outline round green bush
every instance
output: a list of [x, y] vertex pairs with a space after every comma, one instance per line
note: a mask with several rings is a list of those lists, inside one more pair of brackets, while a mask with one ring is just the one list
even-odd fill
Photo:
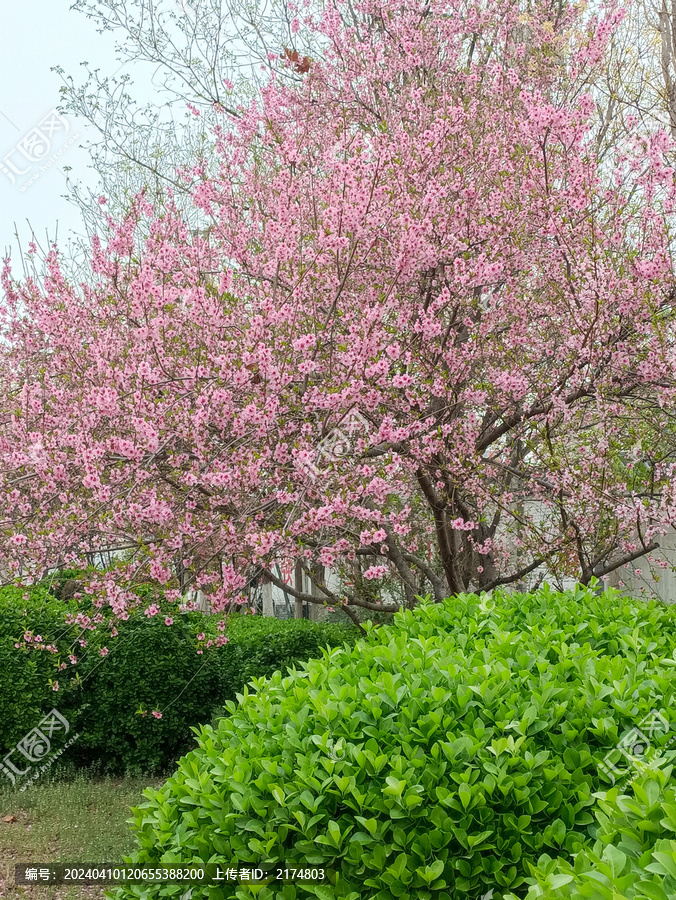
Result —
[[[574, 861], [552, 859], [544, 854], [529, 881], [532, 885], [525, 900], [637, 900], [672, 900], [676, 895], [676, 789], [671, 781], [672, 765], [640, 773], [629, 794], [622, 794], [615, 788], [599, 794], [595, 813], [599, 826], [593, 847], [587, 848], [578, 854]], [[506, 900], [520, 900], [514, 894]]]
[[[674, 610], [623, 601], [611, 592], [602, 597], [583, 589], [560, 596], [544, 588], [535, 595], [462, 596], [397, 614], [394, 625], [371, 631], [366, 639], [328, 651], [288, 675], [256, 680], [217, 727], [200, 729], [198, 747], [181, 760], [177, 772], [134, 813], [138, 847], [129, 861], [132, 865], [172, 865], [202, 862], [236, 867], [320, 867], [330, 873], [330, 886], [268, 885], [255, 893], [259, 900], [288, 900], [309, 896], [355, 900], [473, 900], [492, 890], [494, 900], [516, 890], [525, 893], [531, 865], [547, 852], [571, 857], [593, 838], [593, 795], [603, 784], [600, 764], [625, 732], [656, 707], [672, 725], [676, 635]], [[123, 888], [117, 897], [179, 897], [185, 889], [169, 885], [150, 889]], [[206, 889], [210, 900], [253, 896], [248, 887], [225, 883]]]

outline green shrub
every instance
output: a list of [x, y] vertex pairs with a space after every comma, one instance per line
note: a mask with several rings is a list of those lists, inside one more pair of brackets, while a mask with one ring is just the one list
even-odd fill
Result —
[[[216, 618], [196, 613], [179, 613], [144, 585], [137, 590], [147, 602], [158, 601], [175, 620], [169, 627], [164, 624], [164, 614], [149, 618], [139, 614], [117, 625], [118, 636], [107, 641], [101, 632], [90, 633], [65, 623], [67, 613], [94, 613], [89, 597], [78, 598], [81, 572], [69, 571], [50, 578], [27, 593], [14, 587], [0, 590], [0, 749], [6, 752], [37, 723], [42, 715], [55, 707], [67, 718], [78, 739], [68, 750], [68, 762], [97, 767], [111, 773], [151, 773], [168, 770], [196, 742], [191, 728], [225, 713], [224, 700], [234, 698], [252, 676], [271, 674], [312, 656], [329, 643], [342, 643], [352, 632], [339, 626], [303, 621], [282, 621], [235, 614], [228, 625], [229, 645], [206, 648], [198, 655], [197, 635], [203, 631], [209, 639], [217, 637]], [[58, 654], [19, 647], [26, 629], [59, 647]], [[59, 673], [58, 665], [72, 651], [78, 658], [78, 664]], [[109, 653], [104, 659], [98, 654], [104, 643]], [[85, 650], [77, 643], [78, 636], [88, 641]], [[153, 717], [153, 710], [163, 713], [161, 719]], [[51, 687], [58, 681], [58, 693]]]
[[[667, 782], [672, 771], [670, 766], [665, 769], [643, 774], [633, 783], [631, 795], [621, 794], [615, 789], [599, 794], [598, 810], [594, 810], [600, 826], [594, 846], [581, 851], [573, 861], [552, 859], [546, 855], [541, 859], [526, 900], [583, 900], [672, 900], [676, 895], [676, 789]], [[507, 900], [519, 900], [514, 894]]]
[[59, 635], [64, 623], [64, 605], [41, 588], [33, 588], [28, 601], [24, 599], [24, 590], [7, 587], [0, 590], [0, 748], [3, 755], [32, 728], [37, 724], [42, 714], [58, 705], [58, 696], [52, 689], [52, 683], [58, 679], [58, 660], [55, 654], [41, 651], [27, 651], [14, 646], [22, 641], [27, 630], [44, 638], [48, 644]]
[[330, 623], [316, 622], [304, 619], [290, 619], [282, 620], [254, 615], [236, 615], [229, 620], [227, 633], [230, 642], [227, 646], [227, 652], [221, 655], [220, 663], [224, 689], [223, 700], [234, 700], [252, 678], [272, 675], [277, 669], [284, 673], [295, 664], [320, 655], [323, 648], [329, 646], [340, 646], [345, 642], [354, 643], [357, 637], [357, 630], [353, 627]]
[[[215, 647], [197, 656], [197, 633], [211, 624], [200, 613], [178, 615], [173, 626], [165, 627], [163, 615], [150, 619], [139, 615], [118, 624], [119, 636], [108, 642], [109, 654], [104, 660], [98, 653], [101, 635], [93, 636], [66, 622], [66, 616], [89, 608], [86, 598], [80, 605], [67, 590], [68, 599], [57, 599], [75, 582], [78, 573], [68, 573], [64, 577], [29, 589], [4, 588], [0, 593], [0, 737], [4, 753], [39, 722], [41, 716], [55, 707], [68, 719], [72, 733], [79, 732], [78, 740], [68, 749], [68, 761], [88, 765], [95, 764], [109, 772], [153, 772], [168, 769], [194, 742], [191, 726], [210, 720], [214, 709], [222, 705], [223, 689]], [[55, 644], [59, 652], [55, 654], [21, 644], [26, 630], [42, 637], [44, 644]], [[74, 650], [79, 660], [77, 666], [59, 673], [59, 664]], [[88, 640], [88, 648], [83, 651], [74, 639], [80, 635]], [[167, 711], [160, 721], [152, 716], [152, 710]]]
[[[103, 660], [95, 651], [84, 654], [76, 669], [76, 675], [65, 690], [62, 702], [64, 713], [80, 736], [68, 753], [79, 764], [88, 766], [96, 764], [110, 773], [146, 774], [165, 771], [195, 743], [191, 727], [210, 720], [214, 709], [222, 704], [223, 686], [218, 660], [227, 649], [211, 647], [198, 656], [196, 635], [210, 626], [201, 613], [176, 614], [172, 626], [165, 625], [163, 616], [135, 616], [117, 625], [119, 635], [106, 643], [110, 654]], [[161, 718], [154, 718], [153, 711], [161, 712]]]
[[[515, 890], [525, 892], [530, 868], [546, 852], [572, 856], [593, 839], [593, 794], [604, 785], [598, 765], [624, 734], [655, 707], [673, 722], [675, 610], [623, 601], [611, 591], [601, 598], [583, 588], [560, 596], [545, 588], [533, 596], [498, 594], [491, 599], [463, 596], [398, 614], [392, 627], [373, 630], [353, 647], [334, 648], [290, 673], [254, 681], [255, 693], [245, 690], [216, 728], [202, 727], [197, 748], [180, 761], [177, 773], [158, 790], [146, 792], [147, 802], [134, 813], [138, 847], [130, 862], [145, 865], [218, 862], [237, 867], [322, 867], [332, 872], [332, 886], [316, 896], [354, 900], [473, 900], [493, 889], [496, 900]], [[261, 900], [294, 900], [315, 890], [288, 885], [281, 891], [267, 886], [255, 895]], [[210, 899], [251, 896], [226, 883], [208, 890]], [[163, 885], [142, 896], [179, 896], [183, 889]], [[119, 890], [117, 897], [141, 896], [140, 889]]]
[[[161, 616], [149, 618], [136, 616], [118, 625], [119, 636], [109, 643], [110, 655], [105, 661], [90, 653], [79, 667], [80, 680], [67, 695], [66, 709], [71, 709], [75, 728], [82, 734], [72, 755], [84, 766], [99, 761], [108, 772], [149, 773], [166, 771], [196, 743], [192, 727], [210, 722], [215, 715], [225, 715], [224, 702], [235, 697], [252, 677], [271, 674], [320, 653], [322, 647], [340, 642], [351, 633], [341, 627], [303, 621], [286, 621], [234, 615], [228, 624], [229, 643], [220, 648], [211, 647], [198, 656], [196, 635], [203, 631], [208, 639], [216, 636], [215, 619], [196, 612], [175, 616], [174, 624], [167, 628]], [[162, 712], [161, 720], [152, 716], [153, 709]]]

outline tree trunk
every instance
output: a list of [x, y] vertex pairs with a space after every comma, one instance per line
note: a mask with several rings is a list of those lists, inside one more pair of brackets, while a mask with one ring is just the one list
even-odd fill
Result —
[[[303, 591], [303, 581], [301, 563], [297, 561], [295, 569], [295, 589], [298, 593]], [[297, 598], [295, 600], [295, 618], [298, 619], [303, 618], [303, 601]]]
[[266, 617], [274, 617], [274, 610], [272, 590], [272, 583], [268, 581], [265, 581], [262, 586], [262, 594], [263, 616]]
[[[324, 583], [325, 573], [324, 567], [318, 562], [313, 570], [313, 578], [311, 588], [312, 597], [325, 598], [317, 584]], [[326, 611], [324, 606], [317, 604], [310, 604], [309, 617], [317, 622], [326, 618]]]

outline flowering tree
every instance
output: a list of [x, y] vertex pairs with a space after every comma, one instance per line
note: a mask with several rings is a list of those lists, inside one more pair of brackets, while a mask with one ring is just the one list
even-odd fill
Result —
[[[217, 128], [218, 177], [192, 170], [194, 207], [211, 223], [207, 232], [191, 233], [177, 207], [156, 213], [142, 194], [106, 245], [93, 241], [91, 284], [68, 284], [55, 249], [43, 284], [4, 273], [1, 470], [4, 497], [2, 565], [13, 577], [37, 577], [50, 567], [77, 563], [96, 548], [126, 548], [125, 563], [93, 580], [88, 589], [125, 616], [134, 579], [151, 577], [178, 596], [177, 573], [208, 592], [216, 610], [239, 598], [253, 569], [281, 585], [273, 561], [296, 560], [316, 577], [313, 595], [286, 587], [299, 600], [382, 609], [381, 586], [389, 583], [403, 602], [520, 582], [539, 568], [587, 582], [651, 551], [676, 517], [671, 411], [676, 387], [669, 218], [674, 202], [674, 176], [663, 159], [671, 144], [665, 133], [633, 134], [611, 161], [597, 162], [592, 100], [579, 87], [594, 78], [619, 15], [612, 10], [586, 23], [576, 10], [542, 5], [528, 19], [515, 3], [412, 0], [395, 11], [389, 3], [360, 2], [357, 24], [347, 26], [334, 7], [301, 22], [327, 50], [320, 59], [297, 58], [287, 47], [279, 54], [303, 76], [298, 82], [271, 77], [259, 99]], [[321, 580], [323, 566], [344, 574], [339, 590]]]

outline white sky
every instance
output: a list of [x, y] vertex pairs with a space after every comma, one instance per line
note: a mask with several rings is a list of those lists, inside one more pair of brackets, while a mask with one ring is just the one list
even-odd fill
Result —
[[84, 122], [69, 118], [67, 134], [64, 124], [47, 122], [40, 132], [59, 126], [46, 143], [39, 133], [32, 133], [38, 142], [23, 147], [34, 160], [28, 160], [18, 144], [60, 101], [61, 78], [49, 68], [59, 65], [80, 84], [86, 73], [80, 64], [86, 60], [92, 69], [100, 68], [103, 75], [111, 75], [121, 68], [114, 51], [115, 37], [109, 33], [99, 36], [93, 21], [69, 8], [72, 0], [0, 0], [2, 23], [0, 27], [0, 254], [4, 256], [6, 248], [12, 248], [12, 257], [16, 260], [15, 222], [25, 249], [30, 231], [27, 219], [38, 236], [44, 238], [46, 228], [52, 240], [58, 223], [59, 244], [64, 247], [69, 231], [79, 231], [80, 217], [77, 208], [65, 199], [65, 177], [63, 166], [72, 166], [71, 177], [95, 185], [94, 174], [86, 169], [90, 158], [81, 146], [88, 134]]

